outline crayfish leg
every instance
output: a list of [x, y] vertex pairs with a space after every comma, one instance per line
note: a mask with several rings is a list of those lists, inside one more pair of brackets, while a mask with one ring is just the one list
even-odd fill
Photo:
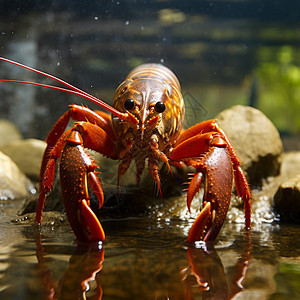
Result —
[[54, 181], [55, 175], [56, 165], [56, 161], [61, 157], [62, 151], [65, 145], [65, 139], [68, 134], [69, 136], [70, 130], [63, 134], [57, 143], [52, 147], [47, 146], [44, 155], [42, 163], [39, 187], [39, 196], [37, 208], [36, 212], [35, 223], [40, 224], [42, 220], [42, 215], [47, 195], [50, 191]]
[[251, 228], [251, 195], [248, 183], [244, 173], [240, 166], [234, 166], [234, 172], [235, 184], [237, 192], [238, 195], [243, 199], [244, 203], [245, 218], [245, 222], [246, 230], [250, 230]]

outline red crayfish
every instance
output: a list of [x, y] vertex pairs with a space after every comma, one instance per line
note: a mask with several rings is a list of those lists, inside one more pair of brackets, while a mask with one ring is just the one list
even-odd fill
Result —
[[[46, 140], [47, 145], [42, 162], [39, 187], [39, 199], [35, 222], [40, 224], [46, 196], [51, 189], [55, 177], [56, 161], [59, 160], [61, 189], [65, 210], [72, 228], [78, 240], [88, 242], [105, 240], [105, 234], [98, 219], [89, 206], [88, 186], [90, 186], [98, 199], [100, 209], [104, 200], [102, 187], [95, 170], [99, 165], [86, 153], [85, 148], [94, 150], [113, 160], [119, 160], [118, 179], [126, 172], [133, 159], [136, 165], [136, 180], [138, 185], [146, 163], [150, 173], [160, 190], [159, 161], [164, 162], [171, 171], [171, 166], [181, 167], [190, 166], [195, 168], [195, 173], [189, 185], [187, 195], [187, 204], [189, 209], [194, 196], [198, 192], [203, 176], [205, 180], [205, 190], [202, 209], [190, 229], [187, 240], [191, 243], [201, 240], [206, 241], [215, 240], [224, 222], [230, 203], [233, 180], [234, 179], [237, 192], [244, 202], [246, 230], [250, 229], [251, 215], [250, 192], [246, 178], [241, 168], [239, 159], [227, 136], [214, 120], [203, 121], [183, 131], [183, 124], [185, 108], [179, 82], [174, 73], [166, 67], [159, 64], [147, 64], [139, 66], [129, 73], [125, 80], [116, 90], [112, 106], [56, 77], [5, 58], [0, 58], [1, 60], [35, 72], [59, 82], [65, 87], [52, 86], [39, 83], [14, 80], [0, 80], [23, 83], [45, 87], [74, 94], [96, 103], [108, 112], [93, 111], [86, 107], [73, 105], [64, 113], [52, 128]], [[71, 129], [65, 130], [70, 118], [77, 122]]]

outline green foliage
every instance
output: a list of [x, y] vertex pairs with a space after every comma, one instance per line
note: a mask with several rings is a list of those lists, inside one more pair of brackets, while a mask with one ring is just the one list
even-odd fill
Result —
[[259, 62], [255, 72], [255, 74], [259, 81], [259, 109], [263, 111], [274, 123], [277, 128], [281, 131], [292, 133], [300, 132], [300, 120], [299, 116], [300, 108], [300, 65], [299, 67], [300, 57], [298, 50], [290, 46], [282, 46], [280, 47], [263, 47], [259, 48], [257, 58]]
[[273, 296], [269, 299], [299, 299], [300, 293], [300, 286], [299, 282], [300, 278], [300, 268], [299, 264], [295, 263], [280, 262], [279, 264], [277, 273], [274, 278], [276, 283], [276, 289], [277, 289], [276, 293], [272, 295]]

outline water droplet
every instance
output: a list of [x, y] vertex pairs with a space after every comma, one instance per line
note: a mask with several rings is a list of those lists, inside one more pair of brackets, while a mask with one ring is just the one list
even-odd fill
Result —
[[60, 62], [57, 62], [57, 66], [60, 66]]
[[162, 57], [160, 60], [161, 63], [164, 63], [164, 59]]
[[125, 25], [129, 25], [129, 21], [127, 20], [125, 23]]
[[95, 20], [97, 21], [99, 19], [98, 16], [95, 16], [94, 19]]
[[206, 243], [203, 241], [195, 241], [195, 248], [200, 249], [204, 249], [202, 250], [207, 251]]

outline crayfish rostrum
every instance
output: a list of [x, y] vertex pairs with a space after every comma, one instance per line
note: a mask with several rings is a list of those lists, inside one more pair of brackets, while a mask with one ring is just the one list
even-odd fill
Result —
[[[86, 153], [85, 148], [94, 150], [113, 160], [119, 160], [118, 179], [126, 172], [134, 159], [136, 166], [136, 180], [138, 185], [146, 163], [150, 173], [160, 190], [159, 161], [164, 162], [170, 170], [171, 166], [180, 167], [191, 166], [195, 169], [195, 173], [189, 184], [187, 195], [188, 208], [199, 189], [204, 176], [205, 190], [202, 209], [190, 229], [187, 240], [191, 243], [201, 240], [206, 241], [215, 240], [224, 222], [230, 203], [233, 180], [238, 194], [244, 201], [246, 229], [250, 229], [250, 217], [251, 213], [250, 202], [251, 195], [246, 178], [241, 168], [239, 159], [227, 136], [214, 120], [203, 121], [183, 131], [184, 103], [179, 82], [174, 73], [161, 64], [147, 64], [139, 66], [129, 73], [125, 80], [116, 90], [112, 106], [56, 77], [5, 58], [0, 60], [19, 66], [55, 80], [65, 87], [60, 87], [31, 82], [12, 80], [0, 80], [37, 85], [75, 94], [96, 103], [108, 112], [93, 111], [86, 107], [73, 105], [60, 118], [52, 128], [46, 140], [47, 145], [42, 162], [39, 187], [39, 199], [35, 223], [41, 223], [45, 199], [52, 186], [55, 175], [56, 161], [59, 160], [61, 188], [65, 210], [72, 228], [78, 240], [88, 242], [105, 240], [105, 234], [99, 221], [89, 206], [88, 185], [92, 188], [99, 201], [100, 209], [104, 200], [102, 187], [95, 170], [99, 165]], [[71, 129], [65, 130], [70, 118], [77, 122]]]

